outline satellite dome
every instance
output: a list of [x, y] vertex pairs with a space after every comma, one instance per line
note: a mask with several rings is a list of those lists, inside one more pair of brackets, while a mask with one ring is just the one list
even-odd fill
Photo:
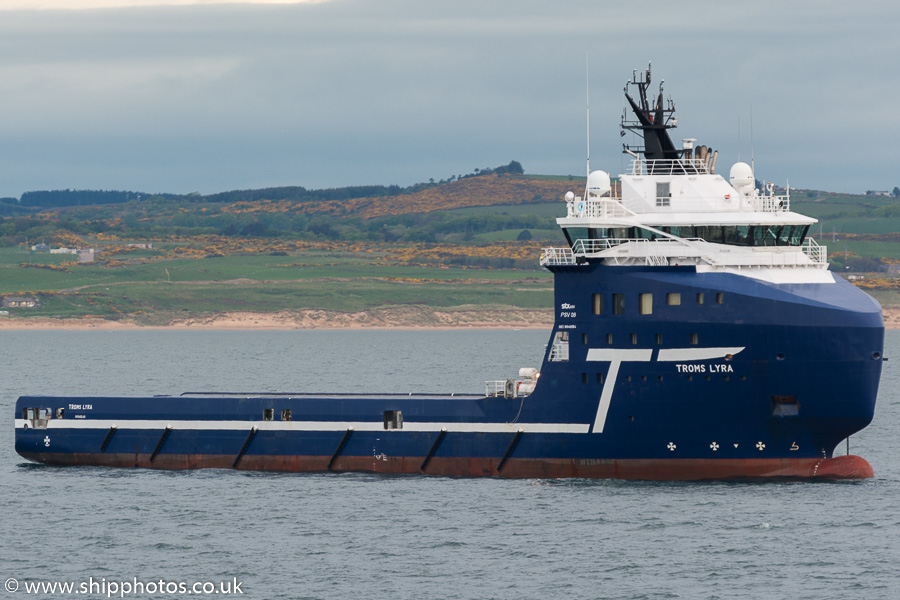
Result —
[[730, 181], [733, 187], [739, 191], [741, 191], [753, 189], [755, 182], [753, 171], [749, 164], [742, 162], [738, 162], [731, 167], [730, 172]]
[[594, 196], [601, 197], [609, 194], [611, 188], [610, 181], [610, 176], [606, 171], [598, 170], [590, 173], [588, 177], [587, 187], [589, 196]]

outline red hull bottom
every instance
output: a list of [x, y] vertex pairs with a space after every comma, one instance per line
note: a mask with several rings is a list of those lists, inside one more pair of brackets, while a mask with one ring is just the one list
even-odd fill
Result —
[[673, 481], [739, 479], [799, 478], [804, 479], [860, 479], [874, 477], [873, 468], [864, 458], [852, 455], [829, 458], [758, 459], [510, 459], [501, 465], [499, 460], [491, 458], [431, 458], [422, 470], [423, 457], [338, 457], [329, 467], [330, 457], [316, 456], [278, 456], [244, 455], [234, 467], [234, 457], [221, 455], [157, 455], [152, 460], [149, 454], [31, 453], [22, 455], [33, 462], [63, 466], [97, 466], [164, 469], [233, 468], [244, 470], [295, 472], [365, 472], [389, 474], [420, 474], [465, 477], [552, 478], [580, 478]]

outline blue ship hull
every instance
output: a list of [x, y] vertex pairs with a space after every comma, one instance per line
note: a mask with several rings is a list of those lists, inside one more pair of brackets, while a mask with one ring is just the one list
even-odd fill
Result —
[[[840, 277], [828, 284], [772, 284], [735, 274], [697, 272], [694, 267], [629, 267], [583, 264], [553, 267], [557, 318], [534, 391], [528, 395], [254, 394], [191, 395], [156, 397], [19, 397], [16, 407], [16, 451], [26, 458], [46, 464], [165, 468], [229, 468], [292, 471], [360, 471], [467, 476], [549, 477], [609, 477], [670, 480], [745, 477], [871, 477], [873, 468], [860, 457], [832, 457], [836, 445], [872, 421], [881, 368], [884, 330], [879, 304]], [[640, 306], [639, 295], [652, 294], [652, 310]]]

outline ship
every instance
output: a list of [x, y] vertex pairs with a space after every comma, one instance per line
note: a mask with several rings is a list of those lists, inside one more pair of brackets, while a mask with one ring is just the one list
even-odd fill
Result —
[[719, 153], [689, 137], [677, 149], [669, 133], [678, 124], [672, 99], [664, 100], [662, 81], [654, 98], [649, 67], [627, 79], [621, 128], [637, 143], [622, 146], [632, 165], [616, 178], [588, 166], [585, 190], [565, 193], [565, 216], [556, 219], [567, 243], [543, 249], [539, 261], [554, 277], [554, 322], [540, 367], [521, 367], [515, 375], [486, 382], [483, 393], [424, 394], [188, 392], [176, 395], [137, 397], [20, 396], [15, 407], [15, 449], [22, 457], [43, 464], [169, 469], [212, 468], [296, 472], [360, 472], [468, 477], [551, 478], [608, 478], [648, 480], [771, 479], [859, 479], [873, 476], [873, 468], [864, 458], [835, 450], [872, 421], [883, 359], [884, 324], [879, 303], [828, 269], [827, 250], [807, 234], [816, 220], [791, 211], [790, 191], [758, 184], [752, 166], [740, 161], [731, 167], [728, 179], [715, 172]]

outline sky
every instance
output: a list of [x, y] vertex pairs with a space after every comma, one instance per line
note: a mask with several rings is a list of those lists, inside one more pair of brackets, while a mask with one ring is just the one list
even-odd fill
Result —
[[754, 2], [632, 2], [501, 0], [348, 0], [245, 2], [174, 0], [0, 0], [0, 197], [18, 197], [28, 190], [95, 189], [204, 194], [230, 190], [295, 185], [313, 188], [374, 184], [408, 185], [519, 161], [528, 174], [584, 175], [587, 150], [586, 93], [590, 95], [590, 167], [617, 174], [627, 166], [619, 133], [625, 81], [652, 61], [652, 77], [676, 103], [678, 122], [673, 139], [693, 138], [720, 151], [717, 170], [727, 176], [731, 163], [754, 160], [757, 178], [797, 188], [861, 193], [900, 186], [900, 111], [897, 106], [900, 89], [900, 5], [885, 1], [830, 2], [758, 0]]

